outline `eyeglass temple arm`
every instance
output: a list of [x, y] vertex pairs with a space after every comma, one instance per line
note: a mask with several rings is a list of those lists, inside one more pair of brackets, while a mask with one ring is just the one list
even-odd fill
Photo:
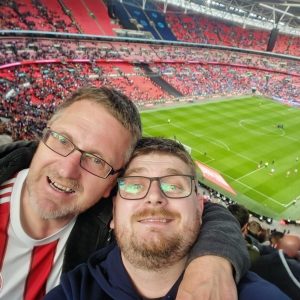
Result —
[[113, 175], [124, 171], [124, 168], [121, 168], [117, 170], [114, 170], [112, 167], [112, 169], [109, 174], [109, 175]]

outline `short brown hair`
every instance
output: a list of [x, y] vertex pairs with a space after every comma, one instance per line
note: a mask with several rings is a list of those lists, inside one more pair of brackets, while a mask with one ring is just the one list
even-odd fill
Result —
[[193, 176], [197, 176], [196, 170], [197, 168], [192, 158], [183, 145], [178, 142], [174, 140], [165, 138], [157, 137], [142, 137], [138, 142], [136, 146], [130, 159], [130, 161], [136, 157], [147, 154], [154, 153], [158, 153], [169, 154], [177, 157], [187, 164], [191, 171]]
[[85, 87], [79, 89], [75, 92], [66, 100], [58, 107], [56, 111], [51, 118], [48, 125], [51, 125], [60, 115], [63, 111], [74, 103], [79, 101], [86, 100], [100, 104], [127, 129], [129, 130], [131, 134], [133, 139], [131, 147], [127, 152], [126, 157], [126, 161], [128, 160], [138, 140], [140, 139], [141, 135], [142, 128], [140, 116], [138, 110], [132, 101], [125, 95], [112, 88], [104, 87], [96, 88], [98, 87]]

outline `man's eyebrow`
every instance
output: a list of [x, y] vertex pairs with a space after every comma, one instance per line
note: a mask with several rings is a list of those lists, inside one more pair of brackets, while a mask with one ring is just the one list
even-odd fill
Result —
[[172, 168], [168, 168], [165, 170], [168, 174], [169, 175], [185, 175], [186, 173], [187, 172], [183, 172], [180, 170]]
[[[128, 171], [125, 171], [125, 176], [131, 176], [133, 174], [137, 176], [141, 173], [141, 172], [146, 170], [146, 168], [142, 167], [138, 167], [136, 168], [128, 169]], [[172, 168], [168, 168], [163, 170], [166, 174], [165, 176], [172, 175], [184, 175], [187, 173], [185, 172], [180, 171], [182, 170]]]
[[127, 176], [129, 176], [133, 174], [138, 176], [140, 172], [144, 171], [145, 170], [147, 169], [143, 167], [137, 167], [139, 168], [134, 168], [126, 170], [124, 175]]

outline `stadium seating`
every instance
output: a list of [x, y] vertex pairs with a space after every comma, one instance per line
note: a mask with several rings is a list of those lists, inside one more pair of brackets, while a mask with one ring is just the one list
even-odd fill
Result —
[[[259, 94], [287, 101], [300, 101], [298, 93], [300, 62], [291, 60], [271, 57], [264, 57], [231, 51], [225, 52], [221, 50], [178, 46], [137, 44], [132, 43], [58, 40], [54, 42], [47, 39], [30, 40], [20, 39], [2, 39], [1, 71], [0, 73], [3, 115], [11, 113], [9, 106], [13, 103], [14, 110], [20, 113], [27, 111], [34, 111], [34, 109], [24, 109], [24, 105], [36, 107], [50, 107], [50, 111], [73, 90], [82, 85], [91, 84], [98, 86], [105, 85], [113, 86], [129, 96], [140, 105], [158, 101], [165, 101], [173, 97], [147, 75], [142, 67], [141, 63], [148, 63], [153, 73], [159, 76], [185, 96], [206, 97], [225, 95], [239, 95], [251, 93], [254, 86]], [[23, 103], [23, 99], [28, 99]]]
[[229, 46], [250, 49], [266, 51], [266, 49], [269, 33], [265, 31], [252, 30], [244, 29], [236, 25], [226, 23], [220, 20], [215, 19], [200, 15], [186, 15], [170, 12], [166, 14], [166, 18], [178, 40], [189, 42]]
[[[155, 39], [176, 40], [198, 43], [227, 46], [264, 51], [266, 51], [270, 32], [262, 30], [249, 28], [243, 28], [238, 25], [203, 15], [187, 14], [169, 11], [165, 15], [160, 12], [161, 8], [158, 4], [146, 3], [145, 9], [142, 9], [142, 0], [136, 0], [126, 3], [118, 3], [114, 5], [115, 12], [124, 28], [150, 31]], [[34, 5], [30, 0], [3, 0], [0, 4], [2, 14], [0, 15], [2, 29], [23, 29], [48, 31], [67, 32], [74, 33], [79, 32], [88, 34], [105, 35], [115, 35], [114, 29], [120, 27], [110, 19], [107, 9], [102, 0], [97, 1], [87, 0], [80, 1], [64, 0], [55, 0], [51, 1], [41, 0]], [[300, 54], [300, 38], [279, 33], [273, 52], [299, 56]]]

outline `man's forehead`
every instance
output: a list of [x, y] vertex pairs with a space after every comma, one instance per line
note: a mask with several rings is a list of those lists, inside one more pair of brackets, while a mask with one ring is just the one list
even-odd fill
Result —
[[173, 163], [176, 161], [181, 164], [187, 164], [184, 162], [178, 157], [177, 156], [165, 153], [150, 153], [148, 154], [144, 154], [136, 157], [130, 162], [129, 166], [135, 164], [163, 164], [165, 165]]
[[172, 157], [169, 157], [169, 159], [161, 157], [162, 158], [154, 157], [148, 157], [142, 156], [144, 157], [138, 157], [134, 158], [134, 160], [129, 164], [139, 163], [144, 164], [142, 163], [149, 164], [153, 163], [166, 164], [170, 164], [170, 158]]
[[130, 162], [127, 168], [126, 173], [133, 171], [135, 173], [137, 173], [148, 170], [155, 170], [159, 171], [164, 170], [169, 171], [172, 173], [185, 173], [189, 171], [189, 167], [186, 163], [176, 156], [168, 154], [150, 153], [152, 154], [147, 154], [136, 157]]

